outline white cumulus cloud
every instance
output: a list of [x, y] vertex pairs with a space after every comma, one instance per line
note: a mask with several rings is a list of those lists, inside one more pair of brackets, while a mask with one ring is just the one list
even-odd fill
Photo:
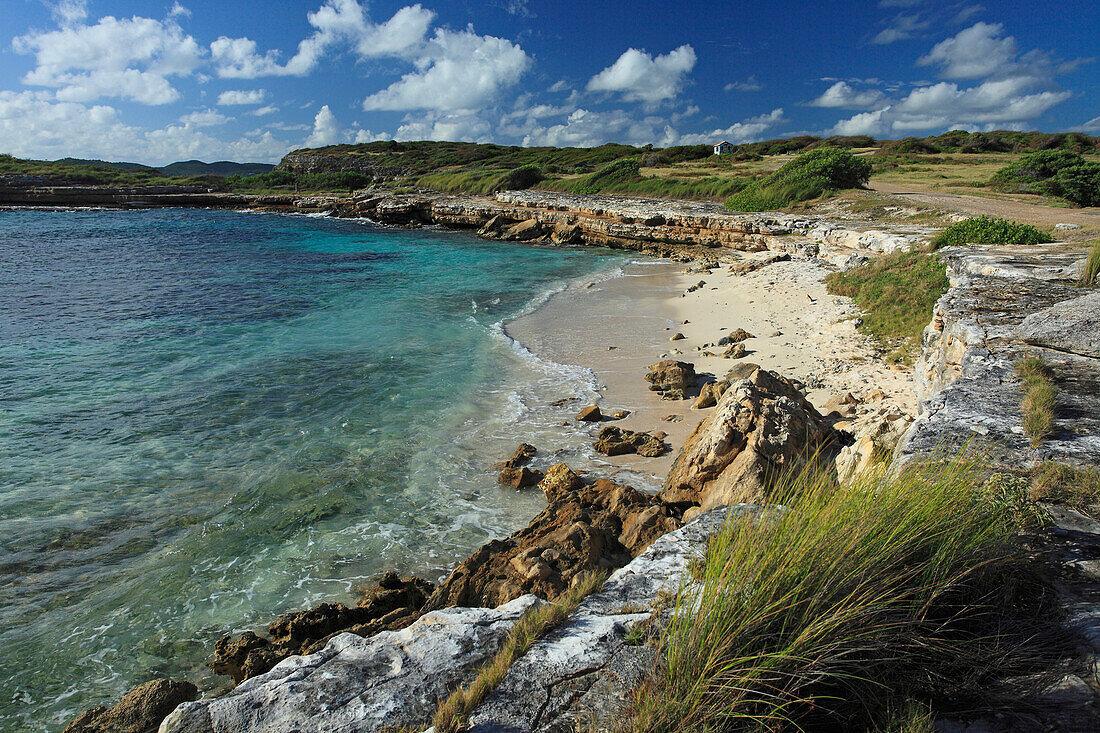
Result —
[[198, 127], [211, 127], [223, 124], [232, 119], [212, 109], [205, 109], [207, 110], [195, 111], [179, 117], [180, 122]]
[[128, 99], [145, 104], [158, 105], [176, 101], [180, 96], [167, 77], [190, 75], [202, 62], [202, 53], [198, 43], [174, 22], [135, 17], [121, 20], [108, 15], [93, 25], [71, 24], [54, 31], [28, 33], [13, 40], [14, 51], [35, 56], [36, 66], [22, 78], [26, 85], [55, 88], [58, 101], [88, 102], [111, 97]]
[[735, 123], [729, 127], [715, 129], [709, 132], [698, 134], [687, 134], [680, 137], [677, 143], [683, 145], [716, 143], [724, 140], [733, 143], [741, 143], [759, 140], [766, 131], [784, 122], [784, 108], [776, 108], [770, 112]]
[[620, 93], [625, 101], [638, 101], [653, 104], [676, 97], [685, 85], [687, 74], [693, 69], [697, 59], [693, 47], [685, 44], [666, 54], [654, 57], [641, 50], [632, 48], [627, 50], [610, 66], [604, 69], [590, 79], [587, 85], [588, 91]]
[[266, 97], [266, 90], [262, 89], [256, 89], [254, 90], [230, 90], [223, 92], [218, 96], [217, 103], [220, 106], [248, 105], [262, 104]]
[[844, 81], [838, 81], [831, 86], [820, 96], [811, 102], [812, 106], [832, 108], [858, 109], [872, 107], [883, 101], [885, 95], [880, 90], [874, 89], [858, 91]]
[[503, 91], [515, 85], [531, 65], [531, 59], [521, 47], [505, 39], [479, 35], [469, 30], [457, 31], [438, 29], [415, 60], [416, 69], [388, 87], [367, 97], [363, 103], [363, 110], [405, 111], [423, 109], [447, 112], [475, 109], [497, 101]]
[[917, 61], [920, 66], [940, 66], [942, 77], [950, 79], [969, 79], [986, 77], [1002, 69], [1015, 59], [1017, 51], [1016, 40], [1010, 36], [1002, 38], [1003, 24], [978, 23], [935, 45], [930, 52]]

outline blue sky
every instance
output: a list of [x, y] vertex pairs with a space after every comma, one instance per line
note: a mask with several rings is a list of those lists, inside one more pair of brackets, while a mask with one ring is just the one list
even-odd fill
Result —
[[932, 134], [954, 128], [1100, 131], [1100, 2], [933, 2], [929, 0], [870, 0], [866, 2], [599, 2], [571, 0], [521, 0], [392, 2], [379, 0], [170, 0], [166, 2], [117, 2], [113, 0], [3, 0], [4, 35], [0, 40], [0, 152], [39, 158], [79, 156], [162, 164], [181, 159], [276, 161], [290, 148], [381, 139], [450, 139], [533, 145], [594, 145], [608, 141], [662, 146], [727, 140], [741, 142], [800, 134], [869, 134], [885, 138]]

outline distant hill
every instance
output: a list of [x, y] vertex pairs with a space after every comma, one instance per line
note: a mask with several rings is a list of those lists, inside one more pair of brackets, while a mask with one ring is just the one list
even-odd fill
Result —
[[79, 165], [135, 172], [146, 172], [166, 177], [181, 176], [185, 177], [198, 176], [208, 176], [227, 177], [233, 175], [250, 176], [269, 172], [275, 168], [274, 164], [258, 163], [239, 163], [228, 161], [220, 161], [212, 163], [206, 163], [198, 160], [178, 161], [163, 167], [157, 167], [128, 162], [111, 162], [94, 159], [70, 158], [61, 159], [54, 162], [64, 165]]
[[65, 165], [83, 165], [104, 168], [109, 168], [127, 171], [144, 171], [155, 172], [156, 168], [142, 164], [126, 162], [111, 162], [95, 159], [82, 159], [67, 157], [54, 162]]
[[158, 169], [163, 176], [216, 176], [225, 177], [233, 175], [248, 176], [261, 174], [270, 172], [276, 167], [272, 164], [260, 163], [239, 163], [227, 161], [220, 161], [212, 163], [206, 163], [196, 160], [176, 162]]

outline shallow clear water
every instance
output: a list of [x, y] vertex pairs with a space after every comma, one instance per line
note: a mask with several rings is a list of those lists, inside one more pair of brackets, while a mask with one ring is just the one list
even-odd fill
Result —
[[583, 436], [560, 426], [561, 417], [539, 409], [555, 396], [593, 396], [594, 382], [586, 370], [539, 361], [502, 335], [499, 325], [571, 280], [612, 271], [627, 258], [595, 249], [555, 249], [487, 242], [456, 232], [394, 230], [360, 222], [213, 211], [61, 212], [0, 210], [0, 660], [0, 729], [57, 730], [80, 709], [109, 699], [158, 673], [215, 685], [202, 666], [220, 634], [268, 622], [277, 613], [346, 595], [387, 569], [436, 577], [479, 544], [523, 525], [540, 508], [539, 497], [502, 490], [484, 468], [534, 433], [568, 450], [582, 450]]

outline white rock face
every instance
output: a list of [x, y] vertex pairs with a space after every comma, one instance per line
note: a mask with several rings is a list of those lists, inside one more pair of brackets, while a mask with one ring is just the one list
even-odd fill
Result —
[[528, 653], [514, 663], [499, 685], [469, 717], [469, 733], [575, 730], [578, 723], [595, 724], [594, 729], [608, 728], [612, 717], [632, 688], [652, 666], [652, 647], [626, 645], [626, 636], [633, 625], [649, 618], [659, 593], [676, 593], [691, 561], [704, 555], [707, 539], [730, 515], [760, 511], [754, 504], [716, 508], [695, 518], [681, 529], [662, 536], [629, 564], [613, 574], [598, 593], [592, 594], [566, 622], [531, 647]]
[[247, 680], [225, 696], [181, 705], [161, 724], [160, 733], [285, 733], [315, 731], [350, 733], [376, 731], [385, 726], [418, 725], [431, 718], [438, 701], [446, 696], [452, 688], [467, 678], [476, 666], [496, 653], [514, 624], [526, 609], [546, 603], [532, 595], [525, 595], [495, 609], [455, 608], [429, 613], [404, 630], [380, 633], [368, 639], [347, 632], [334, 638], [318, 653], [285, 659], [264, 675]]

